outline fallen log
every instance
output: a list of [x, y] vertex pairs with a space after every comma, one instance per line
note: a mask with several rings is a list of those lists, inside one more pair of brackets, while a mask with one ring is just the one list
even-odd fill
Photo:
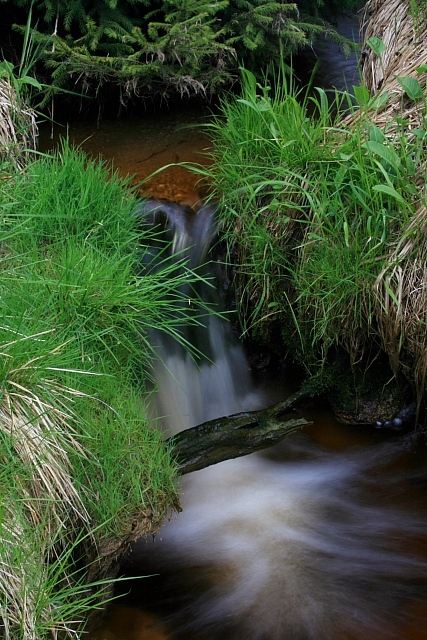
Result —
[[172, 453], [179, 464], [179, 474], [183, 475], [229, 459], [233, 459], [271, 446], [279, 442], [292, 433], [309, 424], [304, 418], [290, 418], [285, 421], [278, 418], [290, 412], [308, 396], [303, 393], [299, 392], [286, 400], [266, 409], [249, 412], [243, 412], [209, 421], [183, 431], [168, 439], [167, 443], [172, 446]]

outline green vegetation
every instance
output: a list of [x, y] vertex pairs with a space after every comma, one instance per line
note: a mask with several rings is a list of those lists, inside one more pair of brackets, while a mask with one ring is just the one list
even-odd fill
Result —
[[[279, 76], [272, 88], [259, 84], [250, 72], [243, 70], [243, 93], [222, 102], [222, 113], [211, 126], [215, 149], [213, 169], [197, 171], [213, 180], [221, 205], [224, 233], [230, 247], [238, 256], [237, 295], [243, 331], [265, 340], [283, 340], [291, 354], [304, 364], [311, 375], [319, 372], [330, 359], [343, 352], [348, 353], [348, 363], [368, 366], [382, 348], [389, 356], [396, 374], [405, 358], [401, 328], [393, 326], [386, 302], [399, 296], [389, 286], [390, 271], [396, 272], [407, 260], [422, 259], [423, 254], [416, 245], [419, 237], [417, 216], [426, 203], [419, 185], [424, 181], [427, 152], [424, 142], [427, 132], [422, 85], [414, 78], [399, 78], [421, 119], [420, 127], [408, 127], [409, 122], [396, 115], [382, 129], [375, 124], [375, 117], [388, 103], [388, 93], [382, 93], [372, 99], [364, 87], [356, 88], [357, 110], [350, 95], [336, 93], [332, 102], [323, 90], [299, 91], [284, 76]], [[354, 110], [355, 117], [342, 121], [344, 108]], [[408, 361], [405, 373], [412, 384], [415, 375]], [[396, 342], [400, 341], [401, 351], [396, 360]], [[405, 303], [400, 300], [400, 314]]]
[[214, 92], [234, 79], [239, 60], [256, 73], [267, 64], [290, 54], [322, 34], [349, 45], [326, 20], [334, 19], [345, 11], [357, 9], [360, 4], [358, 0], [333, 1], [326, 3], [310, 0], [292, 3], [270, 0], [220, 0], [210, 3], [205, 0], [119, 0], [103, 0], [95, 2], [87, 0], [46, 1], [34, 4], [31, 0], [3, 0], [3, 13], [16, 12], [18, 25], [22, 13], [21, 24], [26, 21], [25, 11], [32, 5], [37, 28], [33, 36], [43, 48], [45, 61], [52, 72], [54, 85], [61, 87], [72, 77], [74, 87], [76, 82], [83, 91], [95, 94], [95, 90], [105, 83], [118, 84], [122, 90], [122, 96], [163, 94], [176, 91], [182, 94]]
[[96, 570], [85, 565], [99, 554], [119, 551], [126, 543], [159, 527], [167, 509], [175, 503], [175, 466], [159, 432], [149, 427], [142, 399], [149, 353], [146, 330], [152, 326], [179, 337], [180, 286], [195, 279], [188, 271], [167, 265], [143, 277], [136, 275], [151, 232], [138, 228], [138, 218], [131, 213], [136, 203], [128, 186], [106, 168], [64, 145], [57, 157], [40, 157], [20, 172], [10, 174], [4, 165], [0, 187], [1, 226], [0, 231], [0, 321], [1, 385], [0, 408], [0, 504], [0, 617], [5, 639], [43, 640], [57, 635], [78, 637], [87, 608], [93, 607], [102, 582], [88, 589], [87, 575], [102, 575], [102, 561]]

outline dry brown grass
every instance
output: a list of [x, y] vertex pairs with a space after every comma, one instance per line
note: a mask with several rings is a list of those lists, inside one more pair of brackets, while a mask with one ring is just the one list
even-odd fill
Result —
[[421, 7], [414, 20], [410, 0], [372, 0], [365, 6], [363, 22], [366, 26], [364, 41], [374, 37], [380, 38], [386, 46], [386, 51], [382, 54], [381, 59], [371, 50], [365, 47], [362, 72], [364, 84], [374, 96], [385, 84], [389, 89], [391, 81], [397, 76], [409, 75], [414, 72], [415, 67], [427, 63], [427, 51], [426, 47], [427, 37], [425, 30], [425, 16]]
[[[386, 265], [375, 283], [377, 330], [383, 348], [388, 355], [395, 375], [401, 370], [414, 385], [419, 404], [425, 392], [427, 376], [427, 215], [425, 182], [426, 166], [421, 166], [418, 171], [418, 193], [415, 197], [416, 211], [408, 226], [392, 244]], [[369, 117], [392, 141], [400, 129], [410, 143], [414, 140], [413, 129], [426, 127], [424, 100], [413, 101], [405, 93], [397, 78], [410, 76], [418, 81], [425, 90], [427, 79], [427, 72], [418, 73], [416, 68], [427, 64], [427, 8], [416, 2], [417, 12], [413, 13], [414, 8], [409, 0], [372, 0], [365, 6], [363, 22], [365, 29], [361, 67], [363, 82], [373, 97], [382, 92], [388, 92], [388, 102], [383, 108], [370, 112]], [[386, 50], [379, 58], [365, 43], [372, 37], [379, 37], [386, 46]], [[357, 112], [344, 119], [343, 124], [350, 127], [363, 117], [363, 112]], [[408, 199], [414, 200], [414, 195], [407, 194]]]
[[[388, 133], [394, 133], [398, 124], [392, 120], [397, 115], [410, 121], [408, 130], [420, 125], [423, 105], [415, 103], [406, 96], [396, 77], [410, 76], [420, 81], [425, 88], [427, 73], [417, 74], [416, 68], [427, 63], [427, 18], [425, 8], [421, 7], [414, 21], [410, 0], [371, 0], [365, 7], [363, 20], [364, 30], [364, 42], [361, 65], [363, 83], [374, 98], [380, 91], [388, 91], [389, 97], [387, 105], [371, 115], [379, 127], [389, 126]], [[372, 37], [379, 37], [386, 46], [386, 50], [379, 58], [365, 43]], [[345, 121], [350, 124], [357, 115], [349, 118]]]
[[[8, 452], [7, 458], [2, 461], [4, 468], [10, 470], [10, 491], [2, 496], [0, 515], [0, 592], [2, 596], [0, 606], [0, 618], [4, 626], [4, 639], [15, 639], [18, 628], [24, 640], [39, 640], [41, 623], [52, 629], [52, 638], [57, 636], [52, 626], [56, 605], [50, 592], [48, 558], [52, 553], [57, 554], [66, 543], [73, 544], [76, 532], [89, 529], [90, 519], [74, 481], [69, 452], [73, 450], [85, 455], [73, 429], [74, 418], [66, 407], [66, 398], [70, 400], [79, 393], [45, 377], [34, 376], [41, 358], [30, 360], [13, 368], [13, 358], [6, 352], [15, 342], [0, 345], [0, 356], [12, 362], [4, 381], [0, 406], [0, 434]], [[67, 625], [58, 621], [57, 628], [70, 637], [74, 632], [68, 633]], [[65, 572], [61, 579], [65, 583], [67, 576]]]
[[37, 142], [38, 130], [34, 111], [27, 105], [18, 100], [15, 92], [12, 86], [4, 79], [0, 79], [0, 153], [2, 157], [11, 160], [16, 167], [23, 168], [28, 160], [32, 150], [36, 150]]
[[61, 528], [66, 526], [61, 512], [74, 512], [76, 517], [80, 520], [88, 522], [88, 517], [72, 479], [71, 467], [67, 452], [71, 447], [83, 454], [80, 444], [72, 435], [71, 419], [64, 412], [45, 401], [30, 389], [26, 389], [13, 381], [9, 381], [9, 390], [4, 390], [3, 401], [0, 406], [0, 429], [8, 438], [13, 449], [27, 468], [31, 470], [32, 479], [29, 489], [29, 502], [27, 507], [32, 514], [35, 524], [39, 524], [40, 506], [30, 502], [34, 500], [41, 501], [48, 500], [55, 504], [54, 513]]
[[419, 403], [425, 392], [427, 373], [427, 209], [423, 203], [419, 208], [405, 233], [406, 237], [403, 241], [397, 242], [386, 266], [378, 278], [375, 287], [378, 303], [377, 313], [378, 321], [378, 329], [384, 349], [388, 353], [393, 371], [397, 374], [399, 370], [403, 370], [409, 380], [413, 381]]

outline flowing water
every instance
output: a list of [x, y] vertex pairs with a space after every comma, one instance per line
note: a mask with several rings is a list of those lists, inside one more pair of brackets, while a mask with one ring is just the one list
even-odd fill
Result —
[[[297, 58], [297, 74], [303, 82], [308, 82], [311, 71], [317, 60], [321, 63], [315, 79], [315, 85], [329, 90], [333, 89], [352, 92], [352, 87], [361, 83], [357, 66], [359, 54], [357, 50], [347, 54], [340, 45], [325, 38], [320, 38], [312, 48], [307, 47]], [[337, 29], [340, 34], [347, 39], [360, 44], [362, 40], [357, 17], [353, 14], [337, 19]]]
[[[122, 572], [129, 577], [144, 574], [153, 577], [134, 580], [125, 601], [128, 608], [112, 610], [104, 625], [92, 639], [171, 638], [182, 640], [381, 640], [422, 638], [427, 620], [427, 504], [424, 447], [412, 432], [392, 435], [371, 428], [346, 430], [326, 416], [331, 434], [327, 436], [319, 423], [321, 417], [313, 407], [302, 413], [314, 419], [314, 426], [268, 450], [225, 462], [183, 477], [180, 486], [183, 512], [172, 517], [154, 540], [139, 540], [122, 566]], [[260, 408], [288, 395], [292, 381], [274, 391], [269, 384], [256, 384], [250, 379], [247, 360], [229, 325], [214, 315], [187, 337], [210, 356], [196, 365], [179, 346], [152, 334], [161, 358], [154, 371], [159, 387], [155, 405], [168, 435], [210, 419], [243, 410]], [[159, 201], [139, 209], [154, 224], [163, 218], [176, 250], [203, 260], [207, 244], [215, 235], [214, 208], [202, 207], [198, 213]], [[136, 622], [132, 631], [119, 627], [112, 635], [116, 618]]]
[[124, 570], [131, 574], [143, 571], [160, 577], [136, 581], [129, 602], [146, 606], [170, 626], [174, 638], [196, 638], [210, 640], [273, 640], [382, 639], [422, 637], [426, 588], [425, 510], [416, 472], [402, 468], [402, 454], [410, 455], [411, 442], [401, 441], [335, 452], [320, 446], [305, 434], [291, 438], [267, 454], [255, 454], [194, 473], [181, 482], [183, 513], [166, 524], [156, 540], [137, 543]]
[[[93, 640], [366, 640], [427, 640], [427, 458], [424, 444], [411, 433], [399, 433], [337, 424], [328, 408], [314, 405], [305, 407], [302, 414], [314, 424], [268, 450], [223, 463], [185, 476], [180, 483], [182, 514], [172, 514], [156, 538], [137, 542], [121, 570], [128, 576], [152, 575], [122, 584], [127, 595], [103, 614], [96, 629], [87, 637]], [[197, 364], [172, 341], [153, 335], [160, 359], [154, 369], [158, 385], [156, 411], [168, 435], [214, 417], [267, 406], [287, 397], [297, 386], [299, 373], [289, 366], [258, 380], [253, 378], [245, 355], [230, 326], [212, 315], [192, 338], [208, 356]], [[185, 106], [180, 112], [146, 115], [126, 120], [72, 126], [67, 134], [89, 152], [113, 160], [117, 169], [139, 181], [163, 165], [179, 161], [208, 162], [203, 154], [210, 142], [198, 127], [182, 129], [182, 124], [199, 124], [202, 114]], [[195, 206], [206, 194], [206, 185], [194, 186], [194, 177], [184, 169], [174, 167], [162, 172], [141, 188], [141, 193]], [[200, 259], [215, 231], [207, 224], [193, 226], [193, 213], [186, 209], [181, 223], [176, 209], [166, 216], [175, 244], [186, 251], [196, 238]], [[42, 149], [51, 147], [47, 131], [42, 133]], [[204, 222], [213, 221], [211, 212], [201, 209]]]

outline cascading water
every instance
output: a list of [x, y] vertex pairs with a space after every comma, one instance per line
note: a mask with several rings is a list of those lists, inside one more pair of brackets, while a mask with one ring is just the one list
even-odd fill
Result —
[[[128, 602], [160, 616], [170, 629], [166, 637], [189, 640], [378, 640], [421, 638], [425, 623], [427, 591], [426, 496], [419, 468], [410, 461], [417, 459], [413, 434], [366, 446], [335, 451], [315, 443], [307, 433], [291, 436], [270, 450], [220, 464], [185, 476], [180, 483], [183, 512], [166, 523], [156, 539], [137, 542], [122, 569], [129, 575], [155, 575], [134, 582]], [[163, 417], [169, 434], [209, 419], [244, 409], [255, 409], [265, 404], [264, 396], [251, 387], [247, 362], [228, 325], [215, 316], [202, 323], [192, 338], [198, 347], [207, 349], [208, 357], [197, 364], [175, 344], [155, 338], [161, 360], [154, 371], [159, 385], [157, 412]], [[197, 215], [186, 208], [158, 201], [140, 211], [145, 218], [166, 228], [175, 249], [185, 253], [193, 266], [206, 258], [208, 246], [216, 233], [213, 210], [203, 206]], [[120, 635], [121, 639], [149, 637], [142, 635]]]
[[[217, 314], [202, 311], [196, 327], [183, 323], [181, 333], [186, 343], [191, 345], [195, 351], [192, 355], [180, 344], [169, 336], [156, 332], [151, 332], [151, 341], [157, 350], [158, 360], [154, 364], [154, 377], [156, 381], [155, 412], [166, 432], [170, 435], [219, 416], [226, 416], [241, 410], [252, 410], [260, 407], [260, 396], [253, 392], [248, 365], [244, 354], [229, 324]], [[208, 284], [214, 275], [206, 264], [208, 251], [217, 233], [217, 226], [215, 220], [216, 207], [209, 205], [201, 206], [196, 213], [190, 207], [162, 200], [152, 200], [143, 205], [136, 211], [143, 221], [153, 227], [162, 230], [164, 239], [171, 244], [171, 259], [180, 262], [185, 259], [189, 268], [197, 271], [206, 279], [206, 284], [197, 292], [212, 309], [218, 309], [219, 298], [212, 284]], [[155, 268], [158, 262], [165, 259], [162, 240], [149, 255], [148, 269]], [[197, 313], [199, 307], [189, 284], [184, 292], [189, 302], [188, 313]]]

